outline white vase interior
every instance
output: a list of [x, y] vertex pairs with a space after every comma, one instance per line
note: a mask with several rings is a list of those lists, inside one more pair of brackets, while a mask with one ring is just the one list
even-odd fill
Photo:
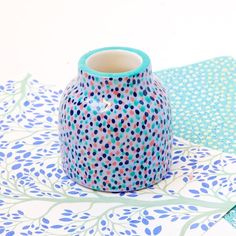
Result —
[[118, 73], [127, 72], [133, 70], [137, 68], [141, 65], [143, 60], [142, 59], [138, 54], [124, 50], [105, 50], [107, 51], [103, 51], [95, 53], [89, 57], [86, 61], [86, 65], [91, 69], [99, 72], [108, 73]]

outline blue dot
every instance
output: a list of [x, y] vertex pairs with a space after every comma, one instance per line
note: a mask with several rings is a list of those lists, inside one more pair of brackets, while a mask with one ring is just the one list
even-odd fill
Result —
[[28, 106], [30, 104], [29, 101], [25, 101], [24, 104], [24, 106]]
[[106, 222], [105, 220], [102, 220], [101, 223], [103, 226], [107, 223]]
[[50, 122], [52, 122], [52, 118], [51, 117], [47, 117], [47, 121]]
[[8, 236], [12, 236], [16, 233], [14, 231], [10, 231], [5, 235]]
[[16, 163], [18, 164], [14, 164], [12, 167], [12, 170], [15, 170], [20, 168], [21, 166], [21, 164], [20, 163]]

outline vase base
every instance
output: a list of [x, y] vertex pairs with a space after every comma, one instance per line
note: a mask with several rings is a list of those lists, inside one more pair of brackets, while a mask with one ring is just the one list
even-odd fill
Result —
[[81, 183], [82, 182], [75, 178], [71, 178], [64, 167], [63, 166], [63, 170], [66, 175], [68, 178], [82, 187], [83, 187], [87, 189], [96, 191], [101, 192], [114, 193], [131, 192], [143, 190], [147, 188], [149, 188], [159, 183], [166, 178], [167, 175], [170, 169], [171, 168], [168, 168], [164, 171], [162, 172], [161, 177], [152, 182], [141, 185], [138, 185], [129, 189], [120, 189], [116, 190], [107, 188], [105, 189], [101, 189], [97, 184], [96, 188], [95, 186], [89, 186], [85, 184]]

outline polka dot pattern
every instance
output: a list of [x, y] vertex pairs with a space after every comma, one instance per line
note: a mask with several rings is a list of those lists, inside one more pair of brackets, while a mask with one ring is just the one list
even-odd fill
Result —
[[59, 120], [59, 126], [63, 167], [68, 176], [83, 186], [97, 190], [116, 192], [138, 190], [154, 184], [163, 178], [169, 169], [171, 162], [172, 133], [171, 128], [171, 112], [165, 89], [162, 86], [160, 82], [152, 79], [153, 76], [150, 65], [145, 70], [131, 76], [115, 78], [111, 77], [107, 78], [91, 75], [84, 71], [80, 70], [78, 78], [73, 80], [68, 86], [64, 92], [60, 105]]
[[173, 129], [176, 136], [182, 137], [194, 143], [201, 144], [205, 146], [231, 153], [236, 153], [236, 67], [236, 62], [233, 58], [227, 57], [222, 57], [184, 67], [165, 70], [155, 73], [167, 89], [170, 99], [172, 107], [173, 123]]

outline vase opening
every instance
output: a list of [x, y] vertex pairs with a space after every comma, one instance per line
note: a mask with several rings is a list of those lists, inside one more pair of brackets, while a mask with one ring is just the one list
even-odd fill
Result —
[[86, 61], [86, 65], [91, 69], [99, 72], [108, 73], [118, 73], [127, 72], [138, 68], [142, 64], [143, 60], [141, 56], [140, 56], [136, 53], [125, 50], [119, 50], [121, 49], [117, 50], [108, 50], [96, 52], [88, 57]]

